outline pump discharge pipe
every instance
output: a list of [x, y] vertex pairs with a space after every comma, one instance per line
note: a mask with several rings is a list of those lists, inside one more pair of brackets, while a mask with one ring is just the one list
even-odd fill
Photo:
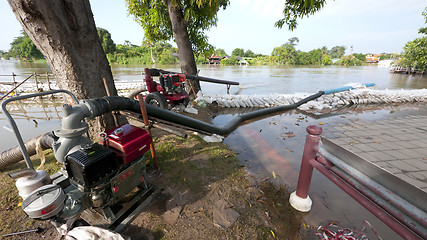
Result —
[[[73, 106], [66, 104], [63, 107], [63, 118], [61, 127], [53, 132], [55, 140], [52, 144], [56, 159], [63, 164], [65, 155], [77, 150], [80, 146], [90, 143], [90, 140], [82, 135], [88, 131], [88, 125], [82, 120], [87, 119], [91, 119], [109, 112], [117, 110], [125, 110], [137, 113], [141, 113], [139, 102], [135, 100], [128, 98], [115, 96], [82, 100], [80, 104]], [[259, 110], [239, 115], [223, 126], [217, 126], [170, 111], [149, 105], [145, 105], [149, 116], [214, 134], [223, 135], [227, 135], [234, 131], [241, 124], [246, 121], [281, 112], [296, 108], [323, 95], [352, 89], [352, 87], [346, 87], [317, 92], [293, 104], [273, 107]], [[22, 155], [11, 153], [9, 149], [9, 154], [1, 155], [0, 164], [1, 169], [12, 163], [22, 160], [22, 158], [14, 157], [23, 155], [28, 165], [32, 165], [22, 139], [18, 133], [17, 138], [20, 144], [20, 148]], [[73, 95], [65, 90], [54, 90], [51, 91], [26, 95], [26, 98], [33, 97], [62, 92]], [[17, 99], [21, 99], [24, 97], [18, 97], [5, 100], [2, 104], [3, 111], [6, 115], [10, 116], [6, 109], [6, 104]], [[11, 122], [11, 124], [14, 128], [19, 133], [17, 129], [16, 124]], [[374, 84], [365, 84], [366, 87], [374, 86]]]

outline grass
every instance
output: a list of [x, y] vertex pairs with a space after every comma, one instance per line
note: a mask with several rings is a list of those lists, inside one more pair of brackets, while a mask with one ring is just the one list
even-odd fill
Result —
[[162, 137], [154, 140], [158, 142], [156, 149], [158, 155], [160, 167], [164, 173], [170, 174], [173, 185], [180, 189], [188, 189], [198, 194], [204, 194], [206, 191], [204, 184], [209, 181], [216, 181], [224, 178], [234, 173], [238, 172], [241, 167], [236, 160], [233, 152], [227, 148], [226, 144], [220, 143], [207, 143], [197, 136], [194, 136], [187, 140], [177, 137]]
[[[150, 212], [150, 208], [158, 208], [154, 206], [148, 206], [146, 219], [136, 219], [134, 229], [142, 228], [150, 230], [154, 239], [299, 239], [299, 232], [301, 217], [288, 203], [289, 194], [285, 187], [278, 189], [271, 183], [267, 181], [255, 183], [250, 181], [247, 177], [245, 170], [233, 152], [224, 143], [207, 143], [198, 137], [192, 137], [185, 139], [168, 135], [164, 135], [155, 139], [158, 158], [162, 174], [156, 185], [162, 189], [169, 189], [173, 194], [172, 199], [181, 195], [173, 193], [186, 193], [187, 200], [184, 204], [177, 221], [173, 224], [165, 223], [160, 212]], [[240, 216], [236, 222], [227, 229], [221, 229], [213, 224], [213, 207], [219, 199], [225, 200]], [[199, 232], [196, 237], [193, 232]]]

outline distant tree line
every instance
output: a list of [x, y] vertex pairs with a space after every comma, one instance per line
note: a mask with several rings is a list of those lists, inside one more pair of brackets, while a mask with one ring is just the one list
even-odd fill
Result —
[[[222, 58], [221, 65], [238, 65], [243, 57], [249, 65], [329, 65], [334, 64], [348, 66], [362, 65], [365, 61], [366, 54], [358, 53], [353, 53], [345, 56], [346, 46], [336, 46], [329, 49], [325, 46], [307, 52], [295, 49], [299, 42], [297, 36], [289, 39], [287, 43], [273, 49], [271, 55], [256, 54], [251, 49], [245, 50], [242, 48], [235, 48], [232, 52], [230, 57], [224, 50], [219, 48], [212, 51], [217, 55]], [[170, 44], [166, 42], [157, 42], [152, 44], [145, 42], [139, 46], [127, 41], [123, 44], [115, 44], [107, 30], [102, 28], [97, 28], [101, 44], [110, 63], [129, 64], [175, 64], [179, 63], [178, 50]], [[21, 36], [15, 38], [11, 44], [11, 48], [7, 53], [0, 51], [0, 56], [4, 58], [16, 58], [28, 61], [34, 61], [45, 58], [24, 31], [21, 31]], [[402, 58], [402, 62], [409, 64], [410, 60], [416, 58], [415, 54], [408, 54], [416, 51], [413, 46], [419, 45], [418, 41], [425, 41], [426, 37], [407, 44], [404, 49], [406, 54]], [[195, 57], [197, 65], [207, 63], [207, 57], [200, 54]], [[398, 58], [395, 54], [385, 53], [380, 56], [380, 60]]]
[[[228, 56], [223, 49], [217, 49], [216, 54], [221, 57], [227, 56], [221, 62], [222, 65], [232, 65], [239, 64], [239, 58], [242, 57], [251, 65], [332, 65], [332, 64], [348, 66], [362, 65], [366, 60], [366, 54], [360, 53], [353, 53], [349, 55], [345, 55], [346, 47], [344, 46], [336, 46], [330, 49], [325, 46], [317, 49], [314, 49], [308, 52], [298, 50], [294, 47], [299, 44], [299, 40], [296, 36], [288, 40], [288, 42], [278, 47], [275, 47], [270, 55], [255, 54], [250, 50], [245, 51], [243, 48], [237, 48], [233, 50], [231, 56]], [[396, 58], [396, 54], [386, 53], [382, 53], [379, 60], [388, 59], [392, 59]]]

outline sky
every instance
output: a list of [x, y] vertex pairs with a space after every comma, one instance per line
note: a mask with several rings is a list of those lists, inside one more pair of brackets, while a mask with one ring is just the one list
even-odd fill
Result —
[[[324, 8], [320, 11], [299, 21], [296, 31], [289, 31], [286, 26], [282, 29], [275, 28], [274, 23], [282, 17], [282, 12], [285, 0], [231, 0], [227, 10], [219, 10], [217, 26], [210, 29], [207, 33], [210, 42], [214, 47], [224, 49], [230, 56], [233, 49], [238, 48], [249, 49], [255, 53], [270, 55], [273, 49], [285, 43], [292, 37], [297, 37], [300, 41], [296, 48], [302, 51], [308, 51], [325, 46], [329, 49], [335, 46], [346, 46], [348, 55], [352, 45], [354, 53], [400, 53], [407, 42], [419, 37], [418, 29], [426, 25], [421, 14], [427, 6], [426, 0], [344, 0], [328, 1]], [[118, 0], [90, 0], [91, 5], [97, 27], [105, 28], [111, 33], [113, 41], [117, 44], [123, 44], [126, 39], [137, 46], [142, 43], [144, 36], [143, 30], [127, 12], [125, 2]], [[0, 1], [0, 50], [7, 51], [14, 38], [20, 35], [21, 27], [6, 1]]]

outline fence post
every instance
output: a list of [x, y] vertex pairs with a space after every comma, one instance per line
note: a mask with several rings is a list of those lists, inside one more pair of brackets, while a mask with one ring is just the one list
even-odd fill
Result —
[[15, 95], [17, 95], [16, 88], [16, 84], [17, 86], [15, 76], [18, 76], [14, 74], [16, 73], [12, 72], [12, 76], [13, 80], [14, 91]]
[[[138, 94], [137, 97], [140, 105], [142, 117], [144, 122], [145, 127], [147, 127], [147, 131], [150, 136], [152, 136], [149, 126], [149, 121], [145, 104], [142, 94]], [[159, 170], [160, 168], [158, 162], [157, 156], [155, 151], [154, 142], [153, 140], [150, 144], [150, 149], [153, 161], [154, 167]]]
[[37, 75], [34, 71], [35, 82], [36, 90], [35, 92], [39, 92], [38, 83]]
[[309, 189], [311, 181], [313, 170], [313, 166], [309, 162], [310, 160], [315, 158], [318, 150], [318, 146], [320, 139], [320, 135], [322, 132], [322, 127], [311, 125], [306, 128], [307, 133], [301, 165], [296, 191], [291, 194], [289, 201], [292, 207], [299, 211], [303, 212], [307, 212], [311, 210], [312, 202], [308, 194]]
[[49, 76], [48, 72], [46, 72], [46, 75], [48, 86], [49, 91], [52, 90], [51, 88]]

